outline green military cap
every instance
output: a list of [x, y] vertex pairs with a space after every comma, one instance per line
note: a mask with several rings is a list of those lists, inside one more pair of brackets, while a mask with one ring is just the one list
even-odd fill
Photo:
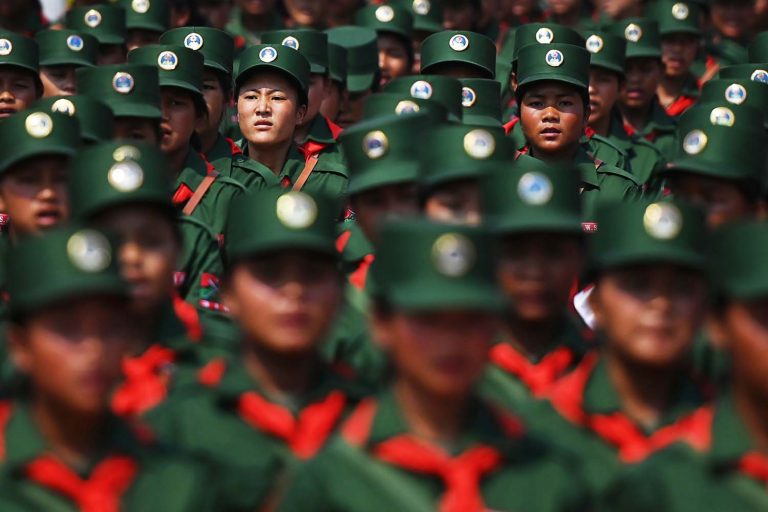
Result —
[[462, 87], [462, 123], [470, 125], [476, 125], [494, 127], [502, 126], [501, 89], [501, 85], [498, 81], [489, 79], [467, 78], [460, 80]]
[[710, 274], [718, 292], [730, 298], [747, 300], [768, 297], [768, 267], [765, 263], [768, 259], [768, 224], [764, 221], [751, 221], [730, 223], [716, 230], [712, 235], [710, 262]]
[[99, 230], [72, 225], [51, 230], [41, 236], [24, 238], [10, 249], [7, 258], [7, 290], [10, 296], [9, 305], [12, 314], [16, 316], [28, 314], [50, 305], [93, 295], [106, 295], [127, 296], [127, 287], [121, 278], [117, 266], [118, 257], [115, 248], [107, 236]]
[[356, 14], [355, 21], [356, 25], [370, 28], [380, 32], [389, 32], [397, 35], [405, 39], [410, 43], [413, 30], [413, 15], [405, 8], [395, 5], [371, 5], [359, 10]]
[[0, 146], [0, 172], [4, 172], [14, 165], [25, 159], [41, 155], [54, 155], [71, 156], [75, 154], [80, 144], [80, 128], [76, 119], [65, 114], [55, 113], [42, 109], [27, 109], [4, 120], [0, 125], [0, 140], [7, 141]]
[[738, 64], [724, 67], [719, 70], [719, 78], [728, 79], [746, 79], [767, 84], [768, 84], [768, 62], [758, 63]]
[[517, 160], [513, 166], [498, 166], [481, 179], [481, 210], [485, 224], [495, 232], [501, 234], [512, 234], [530, 232], [548, 232], [582, 234], [582, 204], [579, 190], [581, 183], [580, 174], [573, 169], [551, 165], [537, 159]]
[[533, 44], [550, 44], [554, 43], [575, 45], [576, 46], [584, 46], [584, 37], [572, 28], [554, 23], [528, 23], [517, 28], [514, 34], [514, 43], [512, 61], [513, 63], [517, 61], [520, 50], [524, 47]]
[[132, 64], [155, 65], [158, 69], [159, 87], [177, 87], [192, 92], [202, 100], [202, 91], [203, 87], [202, 80], [204, 65], [204, 57], [199, 53], [183, 46], [159, 44], [153, 44], [134, 49], [128, 53], [128, 62]]
[[336, 44], [328, 43], [329, 76], [332, 80], [342, 84], [346, 84], [347, 68], [347, 52], [345, 48]]
[[296, 50], [300, 53], [309, 61], [311, 68], [311, 73], [320, 74], [324, 74], [328, 72], [328, 35], [322, 32], [312, 29], [297, 29], [295, 30], [283, 30], [267, 32], [261, 35], [261, 40], [262, 44], [270, 44], [287, 46]]
[[759, 63], [764, 62], [768, 62], [768, 31], [763, 31], [756, 36], [750, 45], [748, 49], [749, 62], [755, 62]]
[[664, 172], [671, 174], [677, 171], [682, 171], [719, 178], [751, 183], [759, 186], [763, 184], [765, 164], [764, 155], [759, 151], [745, 151], [743, 145], [745, 140], [757, 148], [765, 147], [768, 140], [764, 127], [764, 117], [760, 111], [743, 105], [739, 106], [722, 102], [720, 107], [712, 104], [696, 106], [688, 110], [680, 119], [678, 129], [680, 135], [674, 156]]
[[627, 42], [626, 53], [626, 58], [661, 58], [661, 37], [659, 31], [658, 23], [654, 20], [646, 18], [629, 18], [616, 23], [612, 26], [612, 31], [617, 35], [624, 38]]
[[594, 67], [600, 67], [624, 75], [625, 70], [626, 40], [611, 33], [596, 31], [589, 31], [584, 33], [586, 38], [585, 47], [590, 53], [590, 65]]
[[494, 128], [464, 125], [455, 125], [443, 124], [431, 128], [425, 135], [420, 154], [422, 161], [420, 182], [427, 187], [434, 187], [444, 183], [464, 179], [477, 179], [492, 169], [500, 167], [508, 169], [514, 161], [515, 149], [511, 139], [507, 138], [501, 126]]
[[378, 117], [386, 117], [394, 115], [406, 115], [420, 112], [428, 115], [432, 121], [437, 123], [446, 121], [448, 116], [446, 108], [436, 101], [410, 97], [410, 95], [399, 93], [376, 93], [367, 97], [364, 101], [362, 119], [367, 120]]
[[704, 213], [698, 209], [688, 205], [671, 201], [662, 201], [650, 203], [643, 201], [631, 201], [629, 202], [606, 202], [599, 205], [596, 212], [598, 230], [589, 236], [589, 267], [594, 271], [628, 265], [667, 263], [676, 264], [703, 270], [706, 264], [705, 250], [707, 243], [707, 229]]
[[462, 114], [462, 86], [460, 81], [454, 78], [438, 75], [413, 75], [394, 79], [385, 86], [385, 92], [408, 95], [412, 98], [430, 100], [441, 104], [447, 111], [449, 121], [460, 122]]
[[413, 16], [413, 29], [416, 31], [432, 33], [438, 32], [443, 30], [443, 7], [442, 0], [393, 0], [389, 3], [393, 5], [398, 5], [410, 10]]
[[171, 17], [170, 5], [167, 0], [120, 0], [119, 5], [123, 7], [126, 13], [126, 29], [140, 29], [163, 33], [170, 27]]
[[358, 123], [345, 130], [338, 139], [351, 174], [348, 193], [352, 195], [379, 187], [418, 180], [420, 163], [418, 157], [419, 148], [423, 143], [424, 134], [430, 127], [429, 116], [425, 113], [416, 113], [406, 116], [380, 117]]
[[701, 35], [701, 29], [699, 25], [701, 14], [700, 6], [693, 2], [684, 2], [672, 0], [659, 0], [651, 5], [649, 16], [657, 21], [659, 28], [659, 32], [662, 36], [675, 33], [687, 33], [697, 35]]
[[177, 215], [171, 202], [171, 184], [166, 159], [159, 149], [144, 143], [130, 143], [109, 141], [83, 149], [70, 161], [69, 176], [69, 191], [72, 216], [79, 219], [89, 219], [107, 209], [128, 204], [140, 204], [155, 205], [168, 211], [174, 219]]
[[31, 72], [37, 76], [39, 69], [39, 51], [37, 43], [32, 39], [26, 37], [9, 31], [0, 30], [0, 66], [12, 66], [21, 68]]
[[384, 224], [380, 232], [380, 242], [377, 247], [376, 259], [371, 269], [372, 275], [379, 288], [378, 295], [399, 310], [414, 311], [425, 311], [447, 309], [465, 309], [495, 312], [503, 309], [504, 301], [496, 283], [495, 274], [495, 265], [490, 234], [482, 228], [478, 227], [438, 224], [424, 219], [401, 219]]
[[564, 82], [585, 90], [589, 87], [589, 76], [590, 54], [584, 47], [558, 43], [543, 45], [528, 45], [520, 50], [517, 67], [518, 95], [522, 92], [523, 87], [539, 81], [557, 81]]
[[77, 69], [76, 78], [78, 93], [98, 99], [109, 105], [115, 117], [139, 117], [157, 119], [162, 117], [160, 109], [160, 91], [157, 65], [121, 64]]
[[114, 131], [114, 115], [108, 105], [92, 97], [83, 95], [74, 95], [70, 96], [56, 96], [44, 98], [35, 103], [32, 108], [74, 116], [78, 121], [83, 141], [93, 143], [112, 139]]
[[203, 56], [205, 66], [232, 76], [234, 53], [234, 40], [230, 34], [218, 29], [207, 27], [196, 27], [183, 27], [170, 30], [161, 35], [159, 42], [165, 45], [181, 45], [195, 51], [199, 51]]
[[377, 33], [372, 29], [365, 27], [342, 26], [327, 30], [328, 39], [329, 43], [341, 46], [346, 49], [347, 57], [346, 63], [347, 71], [346, 78], [347, 90], [354, 93], [362, 92], [372, 89], [375, 85], [379, 70], [378, 63], [378, 52]]
[[719, 103], [750, 106], [762, 111], [768, 123], [768, 88], [761, 84], [747, 79], [734, 80], [720, 79], [714, 79], [708, 81], [704, 84], [699, 97], [699, 103]]
[[311, 195], [305, 192], [265, 189], [246, 194], [235, 199], [232, 203], [226, 230], [227, 250], [227, 258], [230, 263], [240, 258], [283, 249], [305, 249], [337, 256], [335, 242], [337, 233], [336, 222], [340, 206], [331, 198], [323, 195]]
[[91, 66], [95, 65], [98, 53], [98, 40], [91, 35], [71, 30], [61, 29], [63, 30], [45, 30], [38, 32], [35, 38], [39, 48], [39, 66], [56, 66], [60, 65]]
[[422, 42], [421, 51], [421, 73], [428, 73], [440, 64], [453, 63], [462, 63], [471, 65], [486, 74], [486, 78], [494, 78], [495, 74], [496, 54], [496, 48], [494, 42], [485, 35], [467, 31], [442, 31], [429, 36]]
[[236, 89], [240, 87], [244, 79], [252, 72], [261, 69], [267, 69], [278, 70], [290, 77], [297, 86], [300, 99], [306, 104], [310, 80], [310, 65], [307, 59], [296, 50], [288, 46], [276, 45], [256, 45], [246, 49], [240, 56], [239, 63], [239, 68], [235, 77]]
[[73, 7], [67, 12], [65, 24], [67, 28], [92, 35], [97, 38], [100, 44], [109, 45], [124, 44], [126, 32], [126, 14], [124, 9], [118, 6], [105, 4]]

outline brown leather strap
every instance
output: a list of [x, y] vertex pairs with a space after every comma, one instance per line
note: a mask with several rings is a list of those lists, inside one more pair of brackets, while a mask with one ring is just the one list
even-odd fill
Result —
[[303, 187], [318, 162], [319, 156], [318, 154], [314, 154], [309, 157], [299, 177], [295, 183], [292, 188], [293, 191], [300, 191]]
[[193, 195], [186, 204], [182, 212], [186, 215], [191, 215], [199, 204], [206, 193], [219, 174], [217, 171], [211, 171], [202, 181], [195, 191]]
[[713, 66], [706, 70], [706, 71], [699, 79], [699, 84], [703, 85], [704, 84], [714, 78], [719, 73], [720, 69], [720, 64], [716, 62]]

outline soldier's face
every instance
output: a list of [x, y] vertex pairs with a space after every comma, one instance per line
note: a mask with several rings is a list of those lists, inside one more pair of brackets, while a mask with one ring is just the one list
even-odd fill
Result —
[[208, 112], [207, 118], [203, 124], [203, 127], [197, 132], [203, 134], [215, 134], [218, 130], [220, 124], [225, 112], [228, 99], [225, 94], [220, 81], [217, 77], [216, 72], [209, 69], [205, 69], [203, 77], [203, 94]]
[[283, 0], [283, 4], [288, 14], [299, 26], [308, 27], [317, 27], [322, 25], [323, 17], [322, 15], [324, 2], [317, 0]]
[[725, 37], [737, 40], [742, 40], [750, 34], [752, 23], [752, 19], [755, 14], [754, 5], [754, 1], [743, 0], [733, 1], [717, 0], [711, 4], [711, 15], [712, 25], [716, 28], [717, 32]]
[[521, 101], [520, 110], [521, 125], [526, 138], [530, 145], [533, 155], [547, 155], [558, 157], [575, 151], [584, 132], [588, 115], [584, 108], [583, 100], [575, 88], [553, 82], [543, 82], [531, 86], [525, 93]]
[[11, 67], [0, 67], [0, 120], [9, 117], [14, 114], [29, 107], [38, 97], [40, 93], [37, 89], [34, 78], [31, 72]]
[[159, 145], [159, 129], [156, 120], [147, 118], [131, 117], [116, 117], [114, 121], [114, 140], [138, 141], [142, 141], [154, 146]]
[[378, 225], [385, 220], [400, 217], [414, 216], [419, 212], [418, 189], [417, 183], [402, 183], [382, 186], [354, 195], [350, 200], [359, 226], [370, 241], [375, 242], [378, 238]]
[[329, 119], [335, 122], [338, 118], [343, 97], [345, 93], [343, 85], [335, 81], [330, 81], [328, 89], [328, 93], [323, 99], [320, 110], [320, 113]]
[[255, 16], [263, 16], [272, 12], [275, 7], [276, 0], [237, 0], [238, 5], [245, 14]]
[[701, 272], [666, 264], [654, 264], [625, 267], [606, 271], [598, 279], [590, 300], [598, 330], [606, 339], [606, 349], [619, 358], [648, 368], [669, 369], [682, 365], [690, 351], [695, 336], [701, 327], [707, 304], [707, 291], [706, 280]]
[[655, 99], [656, 91], [663, 67], [657, 58], [633, 58], [626, 61], [626, 82], [621, 95], [621, 99], [623, 107], [633, 110], [647, 109]]
[[60, 66], [49, 66], [41, 68], [40, 77], [43, 84], [43, 97], [58, 96], [66, 96], [76, 94], [75, 66], [66, 65]]
[[698, 52], [701, 40], [699, 36], [688, 34], [681, 33], [667, 35], [662, 38], [662, 59], [665, 69], [665, 74], [670, 77], [682, 77], [688, 74]]
[[192, 93], [176, 87], [162, 87], [161, 92], [161, 106], [162, 116], [160, 127], [161, 132], [160, 149], [167, 154], [177, 154], [188, 150], [191, 137], [197, 127], [202, 126], [203, 119], [198, 118]]
[[641, 6], [640, 0], [598, 0], [595, 5], [599, 11], [604, 13], [613, 19], [622, 19], [639, 13]]
[[425, 201], [424, 212], [426, 216], [437, 221], [455, 224], [478, 225], [480, 221], [479, 188], [476, 180], [459, 180], [442, 185], [433, 190]]
[[308, 101], [307, 110], [302, 124], [306, 124], [312, 121], [318, 114], [324, 99], [328, 92], [330, 85], [330, 80], [327, 75], [319, 74], [312, 74], [310, 86], [308, 94]]
[[101, 66], [104, 65], [120, 64], [126, 61], [127, 50], [125, 45], [121, 44], [100, 44], [98, 53], [97, 64]]
[[333, 321], [342, 295], [342, 283], [334, 258], [308, 251], [286, 250], [246, 259], [235, 265], [226, 283], [223, 296], [232, 316], [240, 327], [248, 343], [268, 353], [283, 357], [305, 357], [313, 352], [322, 341]]
[[158, 43], [161, 34], [155, 31], [142, 29], [132, 29], [127, 31], [126, 40], [126, 46], [128, 51], [149, 45]]
[[701, 207], [707, 214], [707, 221], [710, 227], [717, 227], [726, 223], [744, 219], [754, 218], [757, 213], [757, 208], [748, 198], [744, 190], [735, 183], [728, 180], [719, 179], [690, 173], [676, 172], [667, 179], [668, 187], [672, 194], [676, 197]]
[[408, 47], [405, 45], [410, 43], [397, 36], [389, 34], [379, 34], [378, 39], [380, 78], [380, 88], [387, 84], [393, 79], [410, 74], [410, 69], [411, 63], [409, 57]]
[[295, 128], [303, 121], [306, 114], [306, 105], [299, 105], [299, 94], [295, 85], [281, 73], [269, 71], [265, 71], [257, 74], [243, 83], [240, 89], [237, 102], [237, 107], [240, 130], [249, 144], [261, 147], [283, 146], [290, 143], [293, 139]]
[[561, 15], [568, 14], [581, 7], [581, 0], [548, 0], [547, 3], [551, 11], [556, 15]]
[[361, 92], [352, 92], [346, 91], [342, 98], [338, 119], [338, 123], [343, 129], [358, 122], [362, 119], [365, 99], [372, 94], [372, 91], [369, 89]]
[[618, 75], [614, 72], [601, 68], [592, 67], [590, 73], [589, 95], [590, 103], [590, 109], [589, 124], [593, 125], [609, 118], [613, 108], [619, 98], [620, 86], [620, 80]]

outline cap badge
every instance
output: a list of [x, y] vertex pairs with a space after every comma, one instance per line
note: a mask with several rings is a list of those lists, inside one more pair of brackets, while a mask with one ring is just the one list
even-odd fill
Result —
[[431, 2], [428, 0], [414, 0], [412, 4], [413, 11], [417, 14], [423, 16], [429, 14], [431, 7]]
[[282, 40], [281, 45], [284, 46], [291, 48], [298, 51], [300, 47], [300, 43], [299, 42], [295, 37], [291, 36], [287, 36]]
[[375, 16], [378, 21], [382, 23], [386, 23], [390, 22], [394, 19], [395, 13], [392, 7], [387, 5], [382, 5], [375, 10]]
[[53, 120], [48, 114], [41, 112], [35, 112], [28, 115], [25, 121], [25, 128], [27, 133], [34, 138], [44, 138], [51, 134], [53, 127]]
[[158, 65], [162, 70], [171, 71], [176, 69], [179, 61], [177, 56], [174, 52], [170, 51], [164, 51], [159, 54], [157, 61]]
[[55, 112], [65, 114], [69, 116], [73, 116], [76, 112], [76, 108], [73, 102], [66, 98], [62, 98], [57, 100], [52, 104], [51, 108], [51, 112]]
[[492, 135], [487, 130], [481, 129], [475, 129], [464, 135], [463, 144], [466, 154], [473, 158], [481, 160], [487, 159], [494, 154], [496, 146], [496, 142]]
[[364, 138], [362, 143], [363, 147], [363, 151], [369, 159], [375, 160], [385, 155], [388, 150], [388, 139], [385, 133], [379, 130], [368, 133]]
[[450, 38], [449, 43], [450, 48], [457, 52], [461, 52], [466, 50], [469, 46], [469, 40], [466, 35], [460, 34], [456, 34]]
[[734, 83], [729, 86], [725, 91], [725, 99], [730, 103], [738, 105], [742, 104], [747, 98], [748, 94], [744, 86], [740, 84]]
[[670, 203], [660, 202], [649, 205], [646, 209], [643, 218], [643, 224], [646, 232], [652, 237], [661, 240], [670, 240], [676, 237], [682, 229], [683, 223], [682, 214], [676, 206]]
[[536, 41], [541, 44], [549, 44], [553, 42], [554, 38], [554, 34], [552, 30], [548, 28], [541, 28], [536, 32], [535, 37]]
[[84, 42], [81, 36], [75, 35], [70, 35], [66, 40], [67, 47], [74, 52], [78, 52], [82, 50], [84, 46]]
[[751, 80], [757, 82], [768, 83], [768, 71], [761, 69], [756, 69], [751, 75]]
[[263, 62], [270, 63], [277, 59], [278, 54], [276, 49], [271, 46], [266, 47], [261, 49], [259, 53], [259, 59]]
[[681, 21], [685, 20], [689, 17], [690, 11], [689, 7], [684, 3], [677, 3], [672, 6], [671, 12], [674, 18]]
[[306, 229], [315, 223], [318, 215], [318, 210], [317, 205], [313, 198], [305, 193], [297, 191], [291, 191], [279, 197], [276, 204], [276, 214], [279, 221], [286, 227], [293, 229]]
[[114, 75], [112, 83], [113, 89], [119, 93], [124, 94], [128, 94], [133, 90], [135, 83], [133, 77], [128, 73], [123, 72], [119, 72]]
[[132, 160], [126, 160], [114, 164], [109, 170], [107, 178], [110, 185], [117, 190], [125, 193], [132, 192], [140, 188], [144, 180], [144, 174], [142, 169], [139, 164]]
[[67, 252], [70, 260], [73, 265], [84, 272], [93, 273], [99, 272], [104, 270], [109, 266], [112, 256], [112, 252], [110, 244], [104, 235], [96, 231], [88, 229], [84, 229], [77, 232], [70, 237], [67, 243]]
[[702, 130], [693, 130], [686, 135], [683, 142], [683, 148], [685, 152], [691, 155], [696, 155], [702, 152], [708, 144], [708, 136]]
[[552, 197], [553, 193], [553, 185], [548, 177], [538, 172], [527, 172], [519, 180], [517, 189], [518, 195], [523, 202], [529, 205], [539, 206], [548, 203]]
[[410, 89], [410, 93], [413, 98], [424, 99], [430, 99], [433, 93], [433, 89], [430, 83], [426, 81], [420, 80], [413, 83]]
[[141, 154], [139, 150], [134, 146], [128, 145], [117, 147], [113, 153], [113, 159], [117, 162], [121, 162], [127, 160], [136, 160], [140, 158]]
[[475, 104], [477, 97], [475, 92], [472, 88], [468, 87], [462, 87], [462, 106], [465, 108], [471, 108]]
[[0, 39], [0, 56], [4, 56], [8, 55], [12, 52], [13, 48], [13, 45], [11, 41], [7, 39], [3, 38], [4, 39]]
[[200, 49], [204, 45], [204, 40], [202, 36], [196, 32], [192, 32], [187, 35], [184, 40], [184, 46], [195, 51]]
[[636, 24], [632, 23], [625, 28], [624, 34], [626, 40], [632, 42], [637, 42], [642, 38], [643, 34], [641, 27]]
[[562, 65], [564, 61], [564, 57], [562, 53], [558, 50], [551, 50], [546, 54], [545, 59], [547, 64], [552, 67], [558, 67]]
[[435, 267], [440, 273], [448, 277], [456, 278], [466, 275], [471, 269], [474, 264], [476, 257], [476, 250], [470, 239], [463, 235], [458, 233], [447, 233], [440, 236], [434, 243], [432, 249], [432, 256]]
[[591, 53], [595, 54], [600, 52], [604, 47], [604, 40], [599, 35], [593, 34], [587, 38], [585, 46], [587, 50]]
[[131, 7], [136, 13], [143, 14], [147, 13], [150, 7], [150, 0], [132, 0]]
[[414, 102], [409, 100], [402, 100], [396, 105], [395, 110], [396, 115], [405, 115], [420, 112], [420, 106]]
[[717, 107], [712, 110], [710, 114], [710, 120], [713, 125], [716, 125], [730, 127], [734, 126], [736, 120], [734, 112], [730, 109], [726, 107]]
[[102, 16], [100, 12], [95, 9], [91, 9], [85, 13], [84, 17], [84, 21], [86, 25], [92, 28], [98, 27], [102, 21]]

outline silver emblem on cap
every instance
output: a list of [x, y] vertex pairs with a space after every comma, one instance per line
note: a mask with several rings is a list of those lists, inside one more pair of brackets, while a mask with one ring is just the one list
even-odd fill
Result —
[[456, 34], [450, 38], [449, 43], [449, 47], [455, 51], [460, 52], [465, 51], [469, 46], [469, 40], [467, 36], [463, 34]]
[[128, 94], [133, 90], [135, 83], [133, 77], [129, 73], [121, 72], [117, 72], [114, 76], [112, 81], [113, 89], [119, 93], [124, 94]]
[[382, 23], [386, 23], [391, 22], [394, 18], [395, 14], [394, 10], [391, 6], [387, 5], [380, 5], [375, 11], [375, 16], [378, 21]]
[[28, 115], [25, 120], [25, 131], [31, 136], [35, 138], [44, 138], [50, 135], [53, 129], [53, 120], [48, 114], [41, 112], [35, 112]]
[[681, 21], [685, 20], [689, 17], [690, 11], [689, 7], [684, 3], [680, 2], [673, 5], [671, 9], [672, 16], [676, 19]]
[[426, 81], [422, 80], [418, 80], [412, 84], [410, 89], [410, 93], [413, 98], [424, 99], [430, 99], [433, 93], [433, 89], [430, 83]]
[[131, 6], [134, 12], [141, 14], [144, 14], [148, 12], [150, 8], [150, 0], [132, 0]]
[[187, 35], [184, 40], [184, 46], [195, 51], [200, 49], [204, 43], [204, 39], [199, 33], [193, 32]]
[[305, 229], [313, 225], [317, 219], [318, 213], [317, 205], [313, 198], [305, 193], [298, 191], [291, 191], [279, 197], [276, 204], [276, 215], [279, 221], [285, 226], [292, 229]]
[[413, 11], [417, 14], [423, 16], [429, 14], [431, 8], [431, 4], [430, 0], [414, 0], [412, 4]]
[[396, 105], [395, 110], [396, 115], [405, 115], [415, 113], [420, 111], [420, 106], [416, 103], [412, 101], [408, 100], [402, 100]]
[[77, 232], [70, 237], [67, 243], [66, 249], [71, 263], [77, 268], [85, 272], [92, 273], [100, 272], [106, 269], [110, 264], [112, 257], [112, 250], [109, 242], [104, 235], [94, 230], [84, 229]]
[[82, 50], [84, 46], [84, 42], [82, 38], [78, 35], [69, 35], [66, 40], [66, 44], [69, 49], [75, 52], [78, 52]]
[[432, 258], [436, 269], [442, 274], [448, 277], [456, 278], [466, 275], [472, 268], [476, 259], [476, 250], [474, 245], [471, 240], [464, 235], [459, 233], [447, 233], [442, 235], [433, 243], [432, 250]]
[[554, 34], [552, 30], [548, 28], [544, 27], [537, 30], [535, 37], [536, 41], [541, 44], [549, 44], [553, 42], [554, 38]]
[[587, 38], [585, 45], [586, 49], [591, 53], [595, 54], [600, 52], [604, 47], [604, 40], [599, 35], [593, 34]]
[[470, 108], [476, 103], [477, 97], [476, 92], [470, 87], [466, 86], [462, 88], [462, 106], [465, 108]]
[[671, 203], [659, 202], [649, 205], [646, 209], [643, 218], [643, 225], [645, 230], [651, 237], [662, 240], [671, 240], [678, 236], [682, 229], [683, 225], [682, 215], [679, 209]]
[[74, 116], [76, 112], [76, 108], [73, 102], [66, 98], [60, 98], [53, 103], [51, 107], [51, 111], [54, 112], [65, 114], [70, 116]]
[[558, 67], [562, 65], [564, 61], [564, 57], [562, 53], [558, 50], [551, 50], [545, 55], [545, 60], [548, 65], [554, 67]]
[[162, 51], [158, 56], [157, 62], [159, 67], [164, 70], [169, 71], [175, 70], [178, 66], [179, 60], [177, 56], [174, 52], [170, 51]]
[[300, 44], [298, 40], [293, 36], [287, 36], [282, 40], [281, 45], [284, 46], [291, 48], [295, 50], [299, 50], [300, 46]]
[[538, 172], [527, 172], [519, 180], [517, 189], [518, 195], [523, 202], [530, 205], [540, 206], [549, 202], [553, 195], [553, 185], [548, 177]]
[[730, 103], [738, 105], [742, 104], [747, 99], [748, 95], [745, 87], [740, 84], [734, 83], [727, 87], [724, 94], [726, 100]]
[[496, 142], [491, 133], [484, 129], [475, 129], [467, 133], [466, 133], [463, 140], [463, 144], [466, 154], [473, 158], [482, 160], [488, 158], [494, 154], [496, 146]]
[[107, 180], [112, 187], [117, 190], [125, 193], [132, 192], [140, 188], [144, 181], [144, 175], [143, 170], [139, 164], [133, 160], [127, 160], [115, 163], [108, 171]]
[[751, 75], [750, 80], [763, 83], [768, 83], [768, 71], [761, 69], [755, 69]]
[[364, 154], [370, 159], [377, 159], [385, 155], [388, 150], [388, 139], [386, 135], [383, 131], [378, 130], [370, 132], [364, 137], [362, 142]]
[[13, 48], [13, 44], [12, 43], [9, 39], [3, 38], [1, 39], [0, 40], [0, 56], [4, 56], [8, 55], [12, 52]]
[[711, 111], [710, 116], [710, 120], [713, 125], [717, 125], [721, 126], [732, 127], [736, 121], [734, 112], [730, 109], [726, 107], [716, 107]]
[[686, 135], [683, 141], [683, 148], [685, 152], [691, 155], [696, 155], [702, 152], [706, 148], [708, 141], [707, 135], [702, 131], [697, 129], [690, 132]]
[[263, 62], [270, 63], [277, 59], [278, 54], [276, 49], [272, 46], [268, 46], [261, 49], [259, 53], [259, 59]]
[[84, 17], [84, 21], [86, 25], [92, 28], [98, 27], [102, 21], [102, 15], [97, 9], [91, 9], [85, 13]]
[[643, 32], [640, 26], [631, 22], [625, 29], [624, 33], [625, 39], [631, 42], [637, 42], [643, 37]]

